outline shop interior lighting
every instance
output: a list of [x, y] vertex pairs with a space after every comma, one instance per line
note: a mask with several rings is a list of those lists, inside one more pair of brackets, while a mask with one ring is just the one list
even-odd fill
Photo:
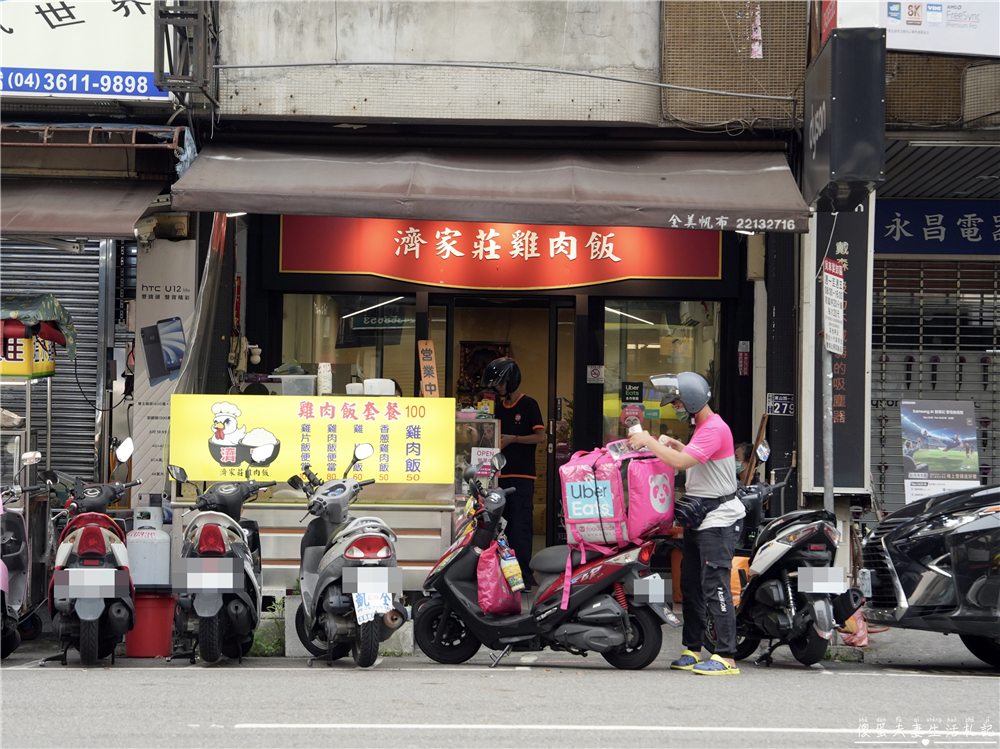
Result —
[[757, 232], [742, 230], [736, 230], [736, 233], [745, 235], [750, 236], [755, 236]]
[[247, 212], [229, 212], [231, 213], [226, 213], [227, 218], [230, 218], [243, 216], [247, 215]]
[[345, 319], [371, 310], [400, 300], [404, 298], [404, 296], [399, 296], [395, 298], [381, 303], [379, 303], [358, 311], [343, 315], [341, 319]]
[[606, 306], [605, 310], [631, 319], [633, 319], [648, 325], [655, 326], [655, 323], [649, 321], [626, 313], [620, 311]]

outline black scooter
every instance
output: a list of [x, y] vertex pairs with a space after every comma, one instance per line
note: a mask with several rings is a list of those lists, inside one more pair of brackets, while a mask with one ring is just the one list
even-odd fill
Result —
[[[478, 605], [477, 567], [480, 554], [501, 534], [504, 524], [502, 518], [506, 495], [513, 490], [496, 488], [484, 493], [475, 478], [477, 466], [469, 466], [462, 475], [470, 484], [475, 510], [470, 524], [438, 562], [426, 579], [423, 587], [430, 593], [414, 606], [414, 637], [421, 650], [436, 662], [451, 664], [465, 662], [475, 655], [483, 644], [501, 653], [491, 656], [493, 667], [512, 650], [538, 651], [546, 647], [585, 656], [591, 651], [599, 652], [606, 661], [618, 669], [643, 669], [655, 660], [661, 649], [663, 623], [681, 626], [666, 604], [643, 592], [647, 587], [662, 587], [662, 581], [648, 570], [655, 544], [654, 540], [606, 556], [588, 555], [587, 563], [581, 563], [579, 551], [566, 546], [552, 546], [533, 556], [530, 567], [535, 573], [539, 594], [529, 614], [487, 615]], [[573, 568], [568, 607], [561, 609], [567, 556], [572, 553]], [[495, 474], [506, 462], [503, 454], [496, 454], [491, 463]], [[651, 586], [642, 581], [656, 579], [658, 586]]]
[[[755, 661], [759, 664], [771, 665], [773, 650], [787, 644], [795, 659], [806, 666], [816, 663], [822, 658], [836, 628], [843, 625], [864, 602], [861, 590], [854, 587], [836, 595], [823, 589], [828, 585], [821, 580], [807, 580], [807, 576], [823, 579], [825, 570], [831, 568], [840, 538], [834, 515], [823, 510], [806, 510], [789, 513], [770, 521], [757, 533], [751, 552], [749, 574], [740, 569], [741, 597], [736, 613], [737, 637], [736, 661], [753, 655], [764, 638], [770, 641], [769, 649]], [[774, 485], [760, 484], [739, 488], [739, 495], [748, 509], [745, 526], [749, 530], [759, 525], [763, 509], [773, 492], [785, 486], [786, 481]], [[717, 647], [714, 619], [709, 610], [706, 614], [705, 647], [715, 653]]]

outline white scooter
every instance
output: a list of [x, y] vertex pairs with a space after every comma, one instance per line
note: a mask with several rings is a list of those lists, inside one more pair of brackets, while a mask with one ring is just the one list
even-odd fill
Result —
[[372, 444], [355, 445], [354, 453], [343, 478], [322, 483], [305, 465], [303, 471], [310, 484], [295, 475], [288, 480], [289, 485], [306, 493], [309, 498], [308, 513], [314, 515], [301, 542], [300, 578], [302, 602], [296, 612], [296, 630], [300, 640], [310, 653], [331, 663], [351, 652], [357, 665], [363, 668], [371, 667], [378, 658], [380, 644], [406, 621], [407, 611], [398, 598], [402, 591], [401, 574], [396, 563], [395, 546], [396, 534], [378, 517], [351, 517], [347, 508], [359, 495], [362, 488], [375, 480], [358, 481], [347, 477], [357, 462], [374, 455]]

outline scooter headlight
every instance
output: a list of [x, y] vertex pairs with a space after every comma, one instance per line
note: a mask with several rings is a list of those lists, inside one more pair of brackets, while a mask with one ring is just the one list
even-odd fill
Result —
[[949, 532], [990, 514], [1000, 513], [1000, 506], [993, 506], [970, 512], [964, 511], [937, 516], [926, 523], [920, 530], [913, 534], [911, 538], [924, 538]]

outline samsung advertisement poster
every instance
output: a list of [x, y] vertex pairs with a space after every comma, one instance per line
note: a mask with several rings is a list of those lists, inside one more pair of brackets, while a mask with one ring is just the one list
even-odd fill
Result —
[[942, 493], [980, 486], [974, 402], [964, 401], [931, 401], [901, 400], [901, 416], [905, 495], [907, 503]]

